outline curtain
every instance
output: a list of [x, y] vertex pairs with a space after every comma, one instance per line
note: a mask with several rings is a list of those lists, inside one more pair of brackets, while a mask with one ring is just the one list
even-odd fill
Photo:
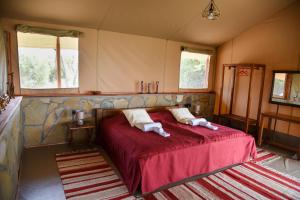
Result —
[[49, 35], [60, 37], [79, 37], [82, 33], [78, 31], [74, 30], [67, 30], [55, 29], [39, 27], [24, 25], [19, 24], [17, 25], [16, 26], [16, 30], [20, 32], [27, 33], [33, 33]]
[[6, 93], [7, 87], [7, 61], [6, 54], [5, 37], [5, 33], [0, 26], [0, 95], [2, 95]]

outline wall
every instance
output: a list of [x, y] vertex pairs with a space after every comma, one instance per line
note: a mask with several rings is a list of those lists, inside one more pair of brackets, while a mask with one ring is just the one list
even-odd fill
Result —
[[[25, 140], [25, 147], [45, 145], [52, 144], [65, 143], [67, 138], [67, 133], [65, 123], [72, 120], [72, 116], [71, 111], [74, 109], [80, 109], [84, 110], [86, 114], [86, 118], [90, 118], [93, 117], [93, 108], [127, 108], [142, 107], [165, 106], [172, 106], [172, 105], [189, 103], [194, 104], [200, 104], [201, 114], [205, 116], [212, 116], [215, 96], [212, 92], [206, 94], [147, 94], [119, 96], [120, 95], [112, 96], [89, 96], [67, 97], [24, 97], [22, 104], [22, 115], [24, 120], [22, 122], [22, 128]], [[80, 136], [76, 140], [82, 140], [82, 134], [75, 134]]]
[[23, 147], [23, 138], [21, 134], [20, 127], [21, 123], [20, 106], [20, 102], [16, 109], [10, 117], [8, 122], [5, 126], [3, 130], [0, 134], [0, 193], [0, 200], [10, 200], [15, 198], [17, 188], [20, 162], [21, 154]]
[[[76, 27], [49, 24], [18, 20], [8, 19], [5, 18], [1, 21], [4, 29], [12, 34], [12, 67], [15, 74], [15, 79], [16, 93], [20, 94], [45, 93], [64, 93], [68, 92], [77, 93], [77, 92], [84, 93], [91, 91], [100, 90], [107, 93], [122, 92], [137, 92], [136, 82], [141, 80], [148, 81], [160, 81], [160, 92], [178, 92], [178, 87], [180, 59], [180, 48], [182, 45], [197, 49], [204, 49], [215, 50], [213, 47], [189, 44], [161, 39], [135, 35], [118, 33], [100, 30]], [[20, 90], [19, 83], [17, 44], [15, 28], [15, 24], [24, 24], [51, 28], [66, 29], [75, 29], [84, 33], [80, 38], [79, 43], [79, 78], [80, 86], [79, 90], [75, 89], [68, 90], [64, 89], [58, 90], [40, 90], [36, 91], [28, 90]], [[213, 59], [213, 65], [210, 71], [209, 91], [213, 90], [214, 58]]]
[[[217, 62], [216, 83], [215, 87], [216, 95], [215, 113], [218, 113], [219, 99], [221, 86], [222, 68], [222, 64], [235, 63], [257, 63], [266, 64], [266, 72], [263, 97], [262, 111], [272, 111], [276, 112], [277, 105], [271, 104], [268, 103], [272, 79], [272, 70], [300, 70], [300, 15], [300, 2], [296, 1], [295, 3], [267, 20], [255, 26], [231, 40], [220, 46], [217, 50]], [[249, 80], [249, 76], [247, 77], [239, 77], [239, 84], [235, 92], [233, 112], [240, 115], [245, 115], [246, 100], [247, 96], [247, 83]], [[292, 135], [300, 136], [299, 126], [278, 121], [276, 128], [277, 131], [286, 133], [288, 132]], [[224, 105], [222, 109], [223, 113], [228, 112], [229, 97], [229, 83], [232, 82], [232, 74], [226, 72], [225, 81], [227, 85], [224, 90], [225, 94], [223, 101]], [[258, 91], [260, 86], [259, 77], [259, 73], [257, 73], [252, 88], [254, 92], [251, 96], [252, 106], [253, 108], [257, 107]], [[279, 113], [295, 116], [300, 116], [300, 109], [286, 106], [279, 106]], [[256, 110], [252, 108], [250, 115], [253, 119], [256, 117]]]

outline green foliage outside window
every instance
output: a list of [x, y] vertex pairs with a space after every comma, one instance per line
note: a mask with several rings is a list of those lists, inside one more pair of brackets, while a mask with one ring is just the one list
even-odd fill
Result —
[[180, 69], [180, 88], [185, 89], [204, 89], [208, 87], [208, 83], [209, 61], [209, 55], [197, 53], [186, 52], [182, 52], [181, 58]]

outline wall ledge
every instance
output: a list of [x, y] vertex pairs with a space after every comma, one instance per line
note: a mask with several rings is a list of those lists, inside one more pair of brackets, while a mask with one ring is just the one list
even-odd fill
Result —
[[23, 97], [19, 96], [12, 99], [11, 99], [9, 104], [7, 105], [6, 110], [2, 111], [2, 113], [0, 115], [0, 137], [4, 129], [13, 116], [16, 110], [21, 103]]
[[215, 94], [215, 92], [214, 91], [210, 91], [208, 92], [171, 92], [153, 93], [133, 93], [127, 92], [129, 93], [124, 92], [116, 93], [103, 93], [94, 95], [92, 94], [87, 93], [75, 94], [70, 93], [60, 94], [56, 93], [56, 94], [49, 93], [43, 94], [20, 94], [15, 96], [30, 97], [67, 97], [86, 96], [121, 96], [140, 95], [166, 95], [179, 94], [177, 95], [186, 94]]

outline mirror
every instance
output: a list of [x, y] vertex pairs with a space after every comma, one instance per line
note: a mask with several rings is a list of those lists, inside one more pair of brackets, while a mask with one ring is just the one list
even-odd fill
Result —
[[270, 99], [270, 103], [285, 105], [295, 106], [300, 107], [300, 71], [273, 71], [272, 89], [271, 92]]

